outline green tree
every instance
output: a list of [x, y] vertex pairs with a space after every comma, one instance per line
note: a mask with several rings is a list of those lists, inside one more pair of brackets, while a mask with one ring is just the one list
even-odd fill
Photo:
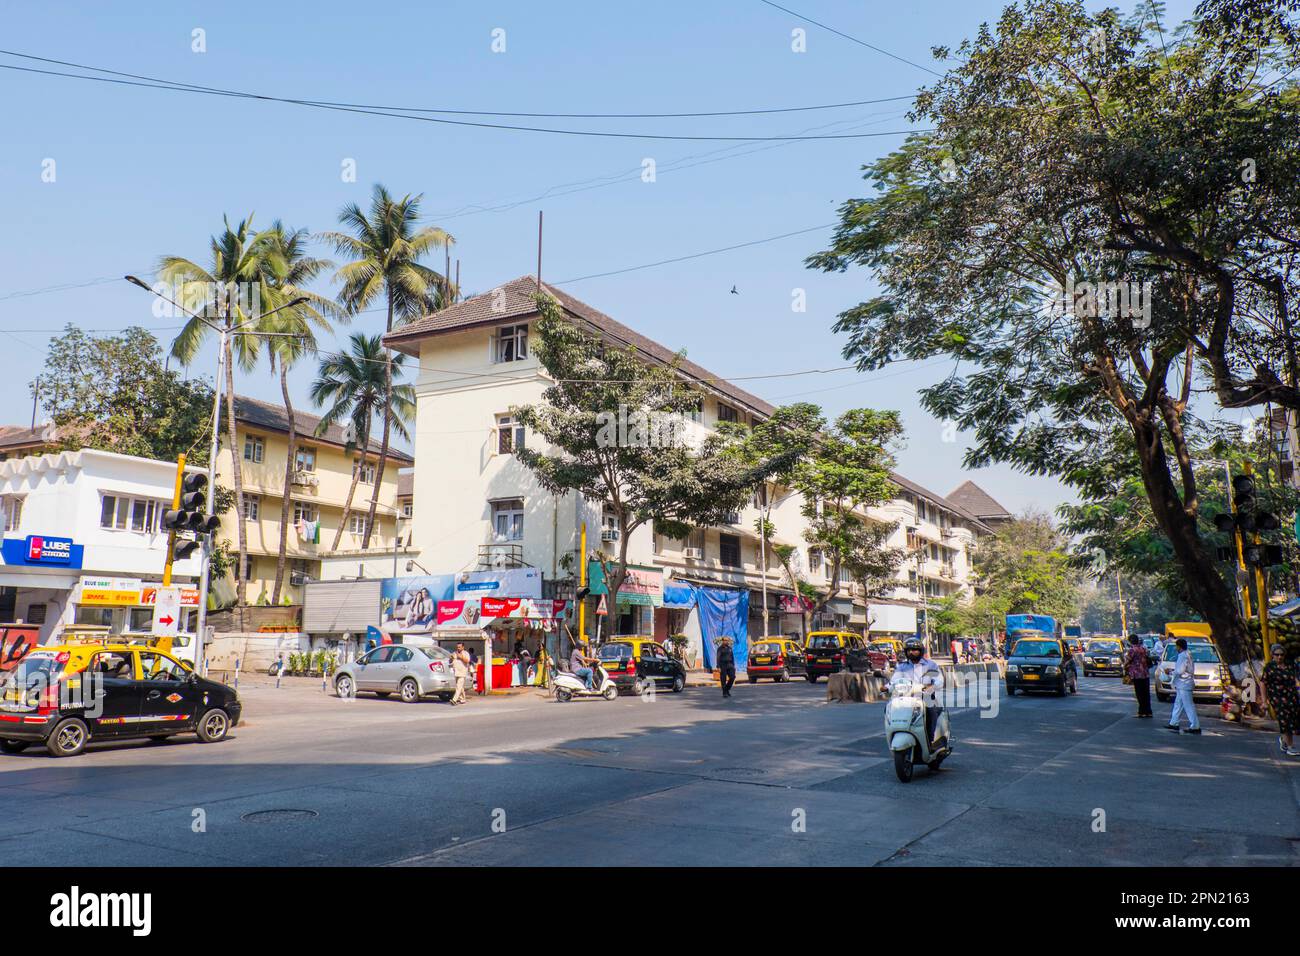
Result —
[[1064, 538], [1046, 514], [1029, 512], [1006, 523], [992, 537], [982, 540], [974, 555], [974, 585], [979, 595], [984, 596], [978, 614], [997, 611], [999, 615], [1027, 613], [1049, 615], [1063, 623], [1077, 618], [1080, 604], [1080, 574], [1072, 565]]
[[182, 379], [177, 373], [166, 369], [162, 348], [152, 333], [140, 327], [129, 327], [117, 336], [94, 336], [69, 324], [62, 335], [52, 338], [39, 381], [42, 404], [57, 429], [57, 445], [64, 449], [91, 448], [159, 460], [174, 460], [183, 452], [196, 461], [207, 461], [204, 440], [210, 426], [212, 390], [205, 382]]
[[[288, 434], [276, 569], [270, 604], [279, 604], [285, 575], [293, 474], [296, 466], [297, 440], [295, 415], [288, 383], [288, 370], [301, 358], [316, 351], [316, 333], [331, 331], [330, 317], [343, 318], [347, 315], [333, 300], [308, 290], [306, 286], [322, 272], [334, 266], [331, 262], [307, 254], [308, 231], [287, 229], [278, 219], [267, 234], [268, 281], [264, 290], [267, 298], [265, 314], [258, 323], [271, 369], [278, 368], [280, 384], [287, 415]], [[291, 308], [288, 304], [298, 299], [307, 300]]]
[[1078, 0], [1028, 0], [959, 48], [960, 65], [917, 96], [913, 117], [932, 130], [911, 136], [901, 149], [867, 167], [878, 196], [847, 202], [832, 247], [809, 263], [833, 271], [858, 263], [872, 269], [883, 293], [842, 314], [836, 328], [850, 335], [846, 353], [871, 370], [898, 359], [955, 358], [960, 370], [921, 394], [926, 409], [976, 436], [967, 465], [1003, 461], [1031, 473], [1052, 473], [1075, 483], [1099, 465], [1090, 451], [1118, 424], [1131, 432], [1144, 488], [1195, 605], [1211, 623], [1230, 664], [1246, 657], [1246, 628], [1197, 528], [1198, 490], [1184, 429], [1194, 381], [1207, 376], [1223, 404], [1242, 405], [1269, 399], [1296, 408], [1296, 395], [1265, 362], [1288, 344], [1287, 297], [1274, 293], [1297, 253], [1297, 84], [1285, 72], [1300, 63], [1286, 0], [1206, 0], [1187, 29], [1160, 31], [1147, 13], [1126, 21], [1113, 8], [1090, 14]]
[[[338, 218], [350, 232], [331, 232], [324, 235], [340, 255], [352, 258], [337, 271], [336, 278], [342, 282], [338, 300], [354, 315], [382, 296], [386, 307], [386, 332], [413, 318], [441, 308], [453, 300], [455, 293], [449, 278], [418, 261], [438, 247], [448, 248], [454, 241], [448, 232], [436, 227], [417, 228], [422, 195], [394, 198], [383, 185], [375, 184], [369, 215], [354, 204], [346, 205]], [[393, 370], [395, 363], [391, 350], [385, 348], [381, 359], [385, 378], [382, 436], [374, 486], [362, 546], [368, 549], [388, 455], [393, 422]]]
[[515, 450], [518, 457], [552, 495], [575, 491], [590, 501], [602, 502], [619, 535], [614, 555], [596, 552], [606, 581], [608, 605], [616, 613], [618, 594], [626, 578], [627, 550], [631, 533], [648, 522], [670, 537], [685, 538], [692, 527], [724, 524], [766, 474], [765, 465], [751, 468], [727, 450], [737, 439], [720, 433], [710, 434], [695, 448], [678, 431], [688, 413], [697, 408], [701, 395], [683, 383], [678, 371], [680, 356], [667, 366], [651, 365], [633, 347], [617, 348], [575, 326], [550, 296], [538, 295], [538, 317], [529, 345], [552, 380], [541, 403], [510, 409], [520, 423], [542, 441]]
[[[345, 449], [349, 455], [358, 450], [361, 458], [354, 465], [353, 474], [340, 523], [330, 549], [337, 550], [344, 528], [348, 522], [357, 485], [369, 457], [372, 429], [376, 417], [385, 415], [394, 433], [404, 439], [409, 438], [406, 426], [415, 416], [415, 393], [411, 385], [398, 383], [404, 362], [404, 355], [391, 356], [391, 362], [386, 361], [380, 337], [354, 333], [349, 338], [349, 350], [328, 355], [321, 360], [317, 377], [311, 388], [310, 397], [317, 408], [327, 407], [317, 428], [317, 435], [324, 435], [329, 427], [336, 425], [344, 427], [349, 437]], [[365, 539], [371, 530], [367, 522]]]
[[242, 609], [247, 603], [246, 584], [247, 540], [243, 511], [243, 476], [236, 435], [233, 362], [237, 355], [242, 367], [249, 370], [255, 365], [259, 349], [255, 333], [266, 292], [267, 268], [265, 235], [253, 232], [251, 215], [233, 227], [225, 218], [223, 231], [210, 239], [210, 262], [207, 268], [180, 256], [168, 255], [160, 258], [157, 277], [190, 315], [172, 345], [172, 355], [188, 365], [211, 332], [224, 331], [224, 379], [227, 441], [231, 452], [233, 488], [236, 501], [238, 560], [235, 570], [237, 606]]

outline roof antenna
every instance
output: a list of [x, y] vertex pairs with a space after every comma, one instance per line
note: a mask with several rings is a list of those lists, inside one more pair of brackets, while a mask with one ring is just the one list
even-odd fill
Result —
[[536, 283], [538, 294], [541, 293], [542, 286], [541, 282], [542, 260], [543, 217], [543, 212], [539, 209], [538, 224], [537, 257], [537, 264]]

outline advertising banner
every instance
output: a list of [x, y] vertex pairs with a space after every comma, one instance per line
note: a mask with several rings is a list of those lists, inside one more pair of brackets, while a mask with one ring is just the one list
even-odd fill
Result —
[[[664, 580], [663, 569], [655, 567], [637, 566], [628, 565], [627, 575], [618, 593], [618, 603], [622, 605], [641, 605], [659, 607], [663, 606]], [[608, 594], [602, 567], [598, 560], [589, 563], [588, 580], [591, 595], [595, 596]]]
[[498, 620], [526, 620], [549, 621], [564, 614], [569, 602], [562, 600], [519, 598], [505, 599], [483, 598], [446, 601], [440, 601], [437, 606], [436, 619], [439, 626], [484, 626]]
[[82, 577], [77, 603], [91, 607], [134, 607], [141, 603], [142, 583], [140, 579], [118, 578], [102, 578]]

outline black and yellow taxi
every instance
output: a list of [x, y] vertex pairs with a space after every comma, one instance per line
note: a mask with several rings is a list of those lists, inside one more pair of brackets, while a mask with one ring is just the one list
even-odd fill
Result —
[[1013, 643], [1006, 661], [1005, 684], [1007, 695], [1012, 696], [1018, 691], [1049, 691], [1061, 696], [1078, 691], [1078, 670], [1074, 657], [1065, 641], [1045, 632], [1040, 636], [1019, 637]]
[[755, 683], [761, 678], [771, 678], [777, 682], [787, 682], [793, 677], [804, 676], [806, 672], [805, 657], [802, 645], [798, 639], [781, 636], [765, 638], [755, 638], [749, 649], [746, 670], [749, 682]]
[[1123, 643], [1119, 638], [1091, 639], [1085, 646], [1081, 655], [1085, 676], [1123, 676], [1125, 652]]
[[600, 645], [596, 653], [601, 665], [621, 692], [629, 691], [641, 692], [650, 681], [658, 688], [671, 689], [675, 694], [683, 691], [686, 685], [686, 669], [680, 660], [670, 654], [663, 645], [649, 636], [616, 636]]
[[822, 676], [845, 670], [856, 672], [868, 672], [872, 669], [868, 656], [866, 643], [861, 636], [849, 631], [823, 630], [810, 632], [805, 642], [806, 672], [807, 681], [815, 683]]
[[35, 744], [44, 746], [52, 757], [78, 756], [89, 743], [142, 738], [161, 740], [183, 733], [195, 733], [200, 741], [211, 743], [223, 740], [240, 719], [242, 707], [235, 689], [200, 676], [162, 644], [94, 641], [37, 646], [0, 679], [0, 751], [15, 755]]

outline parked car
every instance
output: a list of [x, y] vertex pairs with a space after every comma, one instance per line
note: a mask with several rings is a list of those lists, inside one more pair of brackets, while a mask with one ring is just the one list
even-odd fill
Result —
[[806, 666], [803, 648], [797, 639], [778, 637], [779, 638], [758, 639], [750, 646], [747, 670], [748, 679], [753, 684], [761, 678], [769, 677], [778, 682], [785, 682], [796, 676], [806, 676]]
[[[1194, 642], [1188, 641], [1188, 650], [1192, 657], [1194, 672], [1193, 700], [1221, 701], [1224, 685], [1221, 659], [1215, 646], [1207, 640]], [[1173, 672], [1179, 650], [1173, 643], [1165, 647], [1162, 657], [1155, 670], [1154, 681], [1157, 700], [1164, 702], [1170, 701], [1173, 696]]]
[[872, 670], [865, 641], [858, 635], [845, 631], [815, 631], [810, 633], [804, 647], [806, 659], [806, 679], [814, 684], [820, 676], [832, 674], [846, 669], [856, 673], [866, 673]]
[[435, 697], [449, 702], [454, 694], [455, 680], [451, 664], [451, 652], [439, 646], [413, 646], [390, 644], [376, 647], [353, 661], [339, 666], [334, 676], [335, 691], [340, 698], [354, 697], [358, 692], [367, 692], [385, 698], [397, 693], [403, 702], [414, 703], [425, 697]]
[[1053, 691], [1059, 696], [1064, 696], [1068, 693], [1077, 693], [1078, 675], [1077, 665], [1062, 640], [1049, 636], [1038, 638], [1021, 638], [1013, 644], [1006, 665], [1006, 689], [1008, 697], [1013, 696], [1017, 690], [1028, 691]]
[[873, 672], [880, 676], [885, 677], [889, 676], [897, 666], [897, 659], [895, 647], [892, 642], [874, 641], [867, 644], [867, 653]]
[[51, 756], [66, 757], [80, 755], [88, 744], [123, 739], [146, 738], [158, 741], [183, 733], [195, 733], [203, 743], [223, 741], [240, 719], [242, 707], [235, 689], [196, 674], [185, 662], [154, 646], [98, 642], [40, 646], [28, 653], [0, 684], [0, 751], [16, 755], [34, 744], [44, 745]]
[[1089, 642], [1082, 655], [1084, 676], [1102, 675], [1123, 677], [1124, 648], [1118, 639], [1106, 639], [1104, 640], [1093, 640]]
[[675, 693], [683, 692], [686, 682], [686, 671], [684, 665], [653, 638], [642, 636], [617, 636], [599, 646], [596, 656], [621, 692], [639, 692], [644, 689], [647, 681], [652, 680], [657, 688], [671, 689]]

